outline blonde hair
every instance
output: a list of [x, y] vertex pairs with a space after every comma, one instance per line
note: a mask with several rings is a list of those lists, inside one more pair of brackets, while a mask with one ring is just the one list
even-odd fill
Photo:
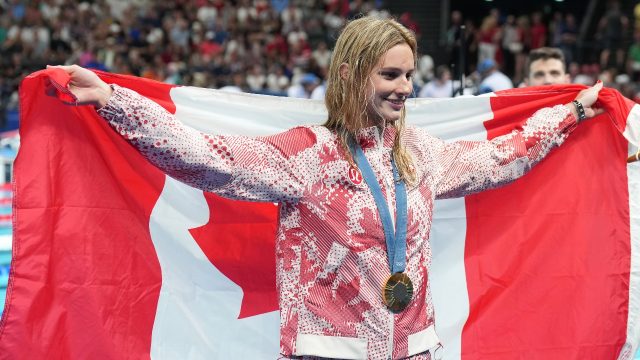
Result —
[[[348, 23], [338, 38], [333, 52], [328, 74], [325, 102], [328, 112], [328, 118], [324, 125], [331, 130], [335, 131], [342, 146], [348, 161], [355, 166], [349, 147], [349, 143], [355, 139], [356, 132], [366, 126], [367, 122], [366, 112], [370, 96], [367, 91], [371, 73], [382, 57], [388, 50], [397, 45], [405, 44], [409, 45], [413, 53], [415, 62], [417, 55], [417, 45], [415, 37], [412, 32], [396, 21], [389, 19], [378, 19], [370, 17], [362, 17]], [[405, 109], [403, 108], [399, 119], [392, 124], [396, 129], [396, 133], [392, 152], [400, 177], [410, 185], [415, 184], [416, 176], [411, 156], [402, 145], [401, 137], [405, 127]], [[341, 64], [348, 64], [348, 74], [344, 80], [340, 72]]]

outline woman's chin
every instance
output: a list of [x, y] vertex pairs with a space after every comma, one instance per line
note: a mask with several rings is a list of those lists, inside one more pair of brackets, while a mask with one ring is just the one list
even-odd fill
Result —
[[400, 119], [400, 112], [396, 113], [390, 114], [389, 115], [384, 117], [385, 118], [385, 122], [389, 124], [393, 124], [394, 123]]

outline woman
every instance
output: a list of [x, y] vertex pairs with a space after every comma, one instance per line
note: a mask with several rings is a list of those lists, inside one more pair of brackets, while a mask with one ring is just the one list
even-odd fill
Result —
[[580, 92], [576, 104], [559, 105], [537, 111], [521, 130], [487, 141], [446, 144], [420, 129], [405, 126], [405, 101], [412, 92], [412, 76], [415, 70], [416, 42], [412, 33], [393, 20], [379, 20], [365, 17], [349, 23], [338, 38], [330, 66], [325, 100], [329, 120], [322, 126], [298, 127], [277, 135], [257, 138], [208, 135], [183, 126], [161, 107], [130, 90], [104, 83], [94, 73], [76, 66], [62, 66], [71, 76], [70, 88], [77, 98], [77, 104], [92, 104], [106, 121], [151, 161], [170, 175], [188, 184], [229, 198], [280, 203], [280, 218], [276, 254], [281, 327], [281, 352], [284, 358], [402, 358], [429, 359], [439, 342], [434, 326], [433, 306], [427, 280], [431, 254], [428, 242], [434, 199], [465, 195], [504, 184], [522, 175], [565, 139], [575, 126], [579, 109], [581, 118], [594, 116], [593, 106], [602, 84]]

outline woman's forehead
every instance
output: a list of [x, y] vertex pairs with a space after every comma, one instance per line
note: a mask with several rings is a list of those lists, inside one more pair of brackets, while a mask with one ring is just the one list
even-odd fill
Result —
[[408, 44], [400, 44], [396, 45], [383, 54], [378, 64], [378, 67], [383, 68], [388, 67], [397, 68], [405, 70], [411, 70], [415, 68], [415, 60], [413, 52], [411, 48]]

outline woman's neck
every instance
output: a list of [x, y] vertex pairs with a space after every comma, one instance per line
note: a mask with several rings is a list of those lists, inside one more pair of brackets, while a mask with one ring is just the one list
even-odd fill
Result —
[[364, 126], [365, 128], [374, 127], [378, 127], [381, 131], [390, 123], [385, 120], [381, 119], [371, 119], [367, 118], [364, 122]]

